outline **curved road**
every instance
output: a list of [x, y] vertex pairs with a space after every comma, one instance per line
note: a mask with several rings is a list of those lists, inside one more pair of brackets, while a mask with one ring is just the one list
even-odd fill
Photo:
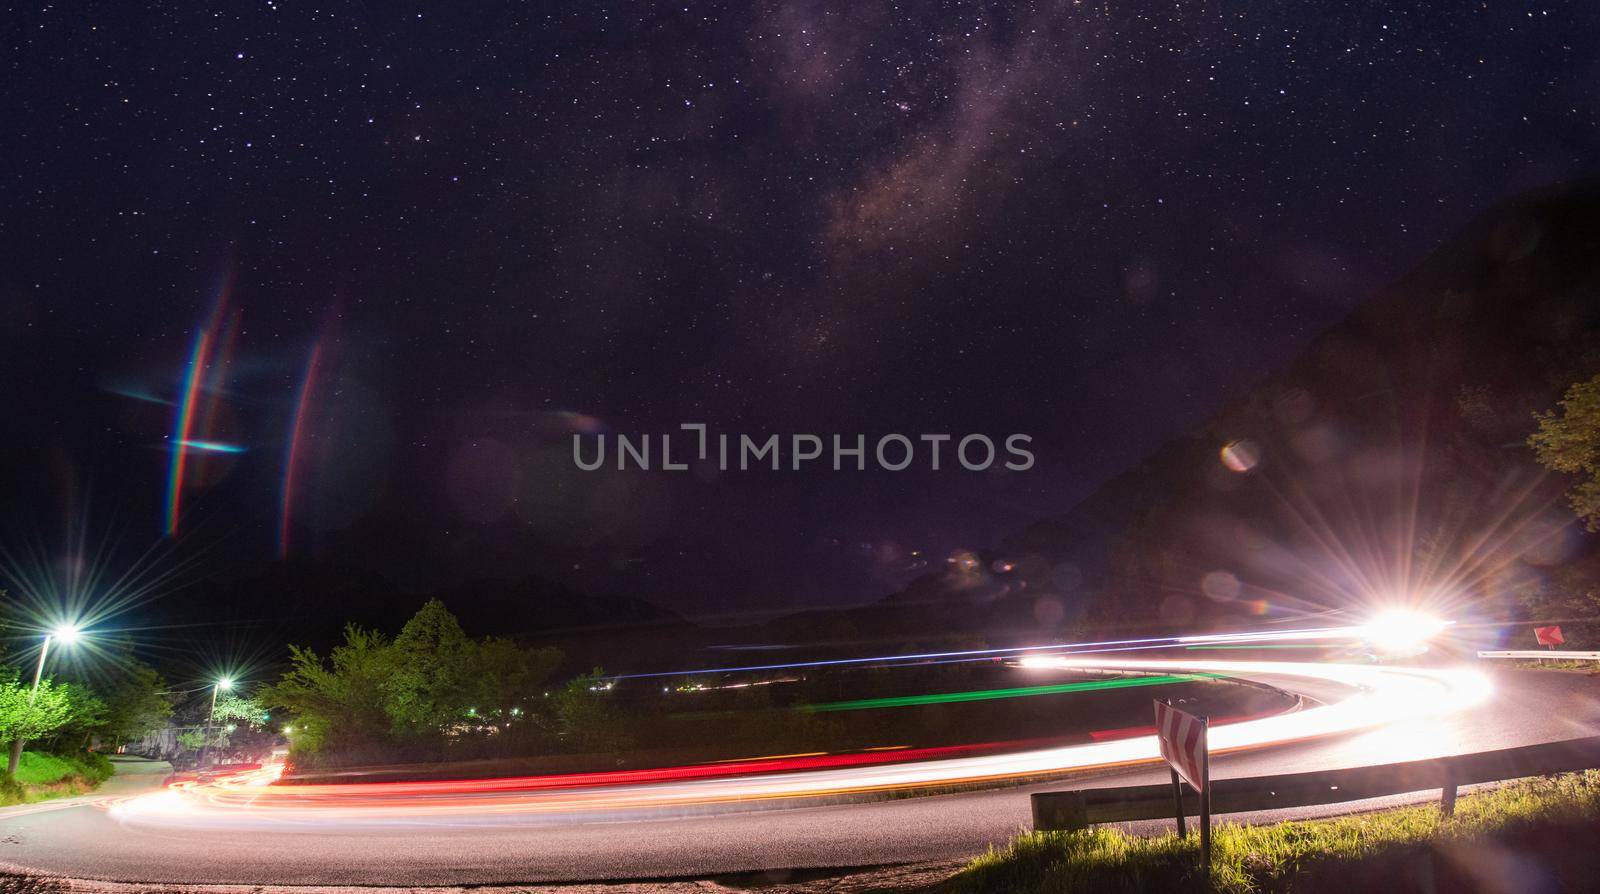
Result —
[[[887, 801], [690, 816], [588, 814], [583, 820], [498, 822], [480, 817], [453, 826], [437, 818], [391, 821], [379, 826], [289, 824], [201, 828], [121, 821], [101, 804], [77, 804], [0, 817], [0, 862], [15, 870], [82, 878], [161, 883], [444, 885], [697, 877], [762, 870], [863, 866], [967, 857], [1004, 842], [1030, 823], [1028, 793], [1065, 786], [1060, 781], [1024, 787]], [[1220, 778], [1353, 766], [1515, 746], [1600, 733], [1600, 680], [1584, 674], [1490, 669], [1494, 690], [1487, 701], [1464, 713], [1384, 725], [1374, 730], [1213, 757], [1213, 772]], [[1077, 785], [1108, 786], [1165, 781], [1166, 771], [1147, 764], [1101, 773]], [[1319, 696], [1317, 682], [1272, 680], [1313, 697]], [[1282, 814], [1288, 815], [1346, 812], [1352, 804]]]

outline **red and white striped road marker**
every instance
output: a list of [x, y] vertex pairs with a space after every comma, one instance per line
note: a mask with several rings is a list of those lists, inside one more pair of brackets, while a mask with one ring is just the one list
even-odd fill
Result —
[[1209, 759], [1207, 738], [1208, 722], [1206, 718], [1194, 716], [1161, 701], [1155, 701], [1157, 735], [1160, 752], [1171, 768], [1177, 828], [1180, 838], [1186, 835], [1180, 778], [1196, 789], [1200, 799], [1200, 837], [1202, 866], [1209, 872], [1210, 858], [1210, 800]]
[[1198, 791], [1203, 791], [1204, 786], [1207, 724], [1195, 716], [1160, 701], [1155, 701], [1156, 724], [1161, 755], [1182, 778]]

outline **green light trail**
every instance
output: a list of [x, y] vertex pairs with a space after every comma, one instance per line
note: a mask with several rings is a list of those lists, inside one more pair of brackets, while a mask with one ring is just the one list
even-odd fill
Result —
[[968, 702], [986, 700], [1162, 685], [1216, 679], [1220, 674], [1180, 674], [1108, 679], [1027, 687], [890, 697], [835, 702], [806, 706], [801, 709], [815, 712], [825, 712]]

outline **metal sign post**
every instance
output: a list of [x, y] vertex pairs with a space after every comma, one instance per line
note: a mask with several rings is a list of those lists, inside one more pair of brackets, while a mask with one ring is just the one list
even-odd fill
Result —
[[1210, 821], [1211, 791], [1209, 768], [1208, 730], [1209, 726], [1208, 717], [1202, 716], [1198, 718], [1202, 728], [1201, 740], [1204, 745], [1200, 753], [1201, 769], [1200, 806], [1200, 836], [1202, 869], [1208, 873], [1211, 862], [1211, 825]]
[[1182, 783], [1187, 782], [1199, 794], [1201, 854], [1203, 867], [1209, 872], [1210, 860], [1210, 778], [1209, 773], [1208, 718], [1192, 715], [1171, 706], [1170, 702], [1156, 700], [1155, 705], [1157, 739], [1161, 756], [1170, 765], [1176, 822], [1180, 838], [1186, 838], [1185, 813], [1182, 797]]
[[1185, 815], [1182, 799], [1182, 782], [1176, 770], [1170, 769], [1172, 787], [1177, 830], [1180, 839], [1185, 838], [1187, 833]]

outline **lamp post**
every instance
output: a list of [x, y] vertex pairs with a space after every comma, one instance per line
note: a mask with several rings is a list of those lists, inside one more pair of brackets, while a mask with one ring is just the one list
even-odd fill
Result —
[[[29, 699], [29, 708], [33, 708], [42, 679], [42, 674], [51, 643], [57, 640], [62, 646], [70, 645], [78, 639], [81, 632], [74, 624], [64, 624], [55, 628], [43, 637], [40, 655]], [[25, 740], [20, 734], [12, 743], [8, 764], [8, 772], [14, 776], [18, 769]]]
[[230, 677], [221, 677], [213, 685], [213, 693], [205, 729], [205, 733], [198, 759], [197, 770], [205, 769], [210, 746], [215, 708], [219, 692], [232, 690], [234, 682]]

